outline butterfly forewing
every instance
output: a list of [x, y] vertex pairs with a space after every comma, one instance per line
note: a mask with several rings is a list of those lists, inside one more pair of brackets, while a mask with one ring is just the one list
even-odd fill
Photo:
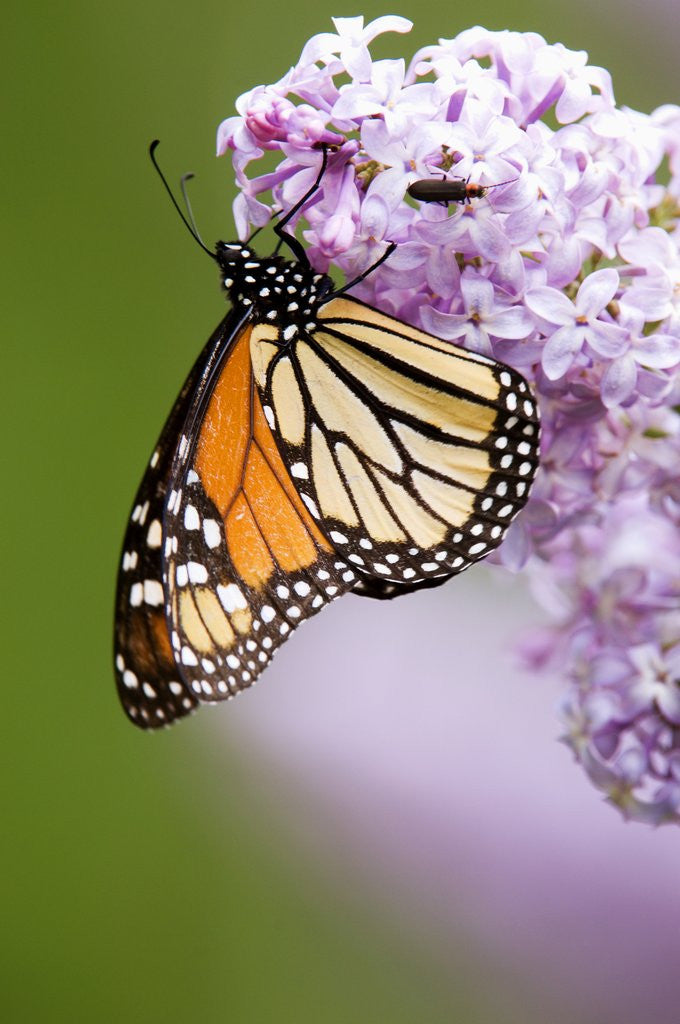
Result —
[[189, 417], [191, 441], [184, 446], [176, 466], [165, 517], [167, 619], [171, 627], [171, 645], [185, 680], [195, 698], [207, 702], [226, 698], [251, 685], [292, 631], [336, 596], [351, 589], [357, 579], [346, 560], [338, 556], [300, 498], [278, 450], [254, 382], [250, 350], [251, 334], [259, 328], [247, 324], [238, 334], [227, 356], [216, 370], [211, 388], [198, 398]]
[[271, 409], [278, 444], [301, 495], [338, 551], [358, 572], [357, 591], [382, 598], [441, 582], [489, 554], [526, 501], [537, 465], [539, 432], [536, 408], [523, 378], [510, 368], [442, 341], [348, 298], [334, 298], [319, 309], [315, 327], [282, 351], [255, 330], [252, 341], [253, 359], [263, 402]]
[[165, 616], [163, 588], [163, 515], [176, 445], [213, 339], [211, 339], [194, 366], [171, 411], [140, 484], [126, 529], [117, 586], [114, 637], [114, 658], [117, 687], [123, 708], [131, 720], [142, 727], [159, 727], [190, 712], [197, 702], [187, 689], [178, 670], [170, 644]]

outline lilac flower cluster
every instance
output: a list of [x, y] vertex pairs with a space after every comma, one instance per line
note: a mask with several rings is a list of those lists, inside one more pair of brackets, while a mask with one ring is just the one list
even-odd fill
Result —
[[[587, 56], [529, 33], [493, 32], [477, 27], [418, 51], [412, 60], [371, 60], [368, 46], [382, 32], [407, 32], [411, 26], [404, 18], [385, 16], [364, 27], [363, 18], [334, 19], [335, 31], [310, 38], [295, 66], [276, 84], [258, 87], [238, 99], [237, 113], [218, 128], [218, 153], [231, 152], [240, 192], [234, 208], [241, 237], [270, 218], [273, 209], [288, 211], [314, 182], [323, 142], [332, 149], [321, 189], [306, 206], [304, 235], [310, 259], [321, 271], [336, 266], [350, 279], [373, 264], [390, 240], [399, 243], [395, 253], [357, 288], [359, 297], [438, 336], [512, 364], [532, 382], [543, 414], [542, 466], [530, 501], [496, 556], [510, 569], [524, 566], [553, 623], [527, 640], [524, 651], [536, 667], [558, 657], [570, 681], [564, 705], [568, 742], [593, 781], [627, 816], [651, 822], [680, 821], [680, 230], [680, 108], [668, 105], [648, 115], [616, 105], [609, 73], [587, 63]], [[416, 179], [443, 175], [486, 184], [509, 183], [466, 205], [447, 208], [407, 200], [406, 187]], [[274, 169], [257, 177], [246, 173], [269, 150], [279, 159]], [[261, 197], [271, 191], [273, 208]]]

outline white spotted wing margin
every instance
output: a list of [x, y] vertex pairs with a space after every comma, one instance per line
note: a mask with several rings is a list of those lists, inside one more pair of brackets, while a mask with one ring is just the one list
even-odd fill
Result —
[[164, 541], [162, 524], [170, 479], [188, 414], [197, 393], [205, 388], [219, 352], [229, 345], [244, 317], [231, 312], [219, 325], [199, 355], [172, 408], [141, 481], [126, 528], [117, 582], [114, 630], [114, 667], [118, 694], [125, 713], [135, 725], [147, 730], [160, 728], [190, 713], [198, 705], [173, 655], [168, 632], [163, 591]]
[[212, 374], [210, 386], [196, 393], [187, 421], [187, 442], [179, 448], [165, 512], [164, 527], [167, 549], [165, 590], [173, 653], [194, 701], [209, 703], [225, 700], [252, 686], [278, 649], [300, 625], [354, 585], [357, 575], [318, 529], [298, 495], [276, 445], [254, 383], [250, 351], [252, 324], [248, 324]]
[[537, 407], [525, 380], [513, 369], [401, 323], [356, 300], [336, 297], [318, 308], [316, 323], [277, 353], [253, 336], [266, 355], [252, 359], [263, 367], [257, 378], [263, 402], [272, 409], [276, 440], [303, 499], [312, 507], [323, 532], [357, 573], [356, 592], [373, 597], [388, 598], [440, 584], [488, 555], [501, 541], [509, 525], [526, 502], [538, 464], [539, 427]]

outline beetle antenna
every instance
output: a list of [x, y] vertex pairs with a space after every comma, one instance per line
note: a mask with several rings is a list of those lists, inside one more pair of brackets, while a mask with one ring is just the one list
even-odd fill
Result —
[[494, 188], [517, 181], [519, 178], [509, 179], [505, 181], [500, 182], [489, 185], [482, 186], [487, 190]]

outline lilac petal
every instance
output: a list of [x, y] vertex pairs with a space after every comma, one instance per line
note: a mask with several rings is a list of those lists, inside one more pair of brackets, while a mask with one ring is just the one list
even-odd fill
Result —
[[341, 59], [347, 71], [354, 80], [360, 82], [369, 82], [371, 77], [372, 63], [367, 46], [362, 43], [344, 46], [340, 53]]
[[431, 255], [432, 251], [429, 246], [419, 242], [414, 241], [399, 245], [390, 257], [389, 262], [390, 268], [394, 270], [404, 271], [410, 274], [419, 267], [423, 266]]
[[669, 279], [659, 280], [648, 280], [644, 278], [636, 278], [632, 285], [622, 297], [622, 306], [631, 306], [645, 314], [645, 319], [652, 322], [664, 319], [672, 314], [673, 310], [672, 297], [673, 288]]
[[660, 406], [664, 404], [668, 398], [671, 392], [674, 379], [662, 376], [658, 372], [645, 369], [644, 367], [640, 367], [638, 372], [637, 387], [637, 392], [642, 399], [648, 400], [650, 407]]
[[379, 119], [368, 119], [363, 121], [361, 128], [361, 134], [362, 144], [369, 158], [389, 166], [397, 164], [403, 165], [406, 155], [403, 139], [393, 137], [384, 122]]
[[563, 377], [572, 364], [576, 356], [581, 350], [584, 337], [584, 331], [582, 327], [564, 326], [552, 335], [545, 344], [542, 357], [542, 363], [543, 369], [549, 380], [556, 380]]
[[347, 251], [351, 245], [355, 234], [355, 225], [351, 218], [338, 214], [325, 221], [321, 230], [317, 232], [317, 238], [322, 252], [331, 258], [340, 253]]
[[548, 278], [554, 287], [564, 287], [571, 283], [578, 275], [582, 263], [581, 244], [578, 237], [570, 236], [563, 239], [559, 239], [551, 246], [545, 266]]
[[390, 167], [375, 177], [368, 189], [366, 203], [370, 198], [379, 196], [390, 210], [396, 210], [400, 205], [404, 197], [410, 176], [399, 167]]
[[[545, 215], [544, 211], [539, 204], [535, 203], [528, 208], [515, 210], [504, 220], [504, 233], [509, 243], [516, 248], [521, 248], [534, 238]], [[493, 201], [494, 209], [501, 210], [500, 204]]]
[[598, 136], [604, 139], [611, 140], [616, 140], [625, 138], [630, 131], [631, 127], [627, 119], [622, 116], [622, 112], [618, 110], [611, 110], [596, 112], [590, 121], [591, 130]]
[[504, 339], [494, 342], [494, 354], [497, 359], [513, 366], [529, 375], [534, 374], [534, 367], [540, 363], [544, 345], [543, 340], [531, 336], [524, 339]]
[[628, 353], [610, 364], [603, 375], [601, 383], [601, 395], [603, 404], [608, 408], [612, 408], [623, 403], [631, 393], [635, 385], [637, 377], [637, 367], [632, 354]]
[[461, 278], [461, 290], [468, 314], [482, 318], [493, 315], [493, 310], [495, 294], [493, 284], [487, 279], [475, 274], [467, 269]]
[[510, 250], [510, 244], [494, 217], [474, 217], [467, 217], [470, 236], [474, 245], [481, 256], [494, 263], [506, 258]]
[[432, 307], [426, 306], [421, 309], [421, 319], [425, 330], [445, 340], [452, 340], [460, 338], [466, 334], [469, 316], [465, 315], [444, 313]]
[[676, 258], [674, 248], [668, 233], [660, 227], [649, 227], [640, 232], [632, 232], [619, 243], [619, 252], [624, 259], [633, 265], [637, 264], [647, 268], [653, 265], [665, 267]]
[[589, 109], [592, 97], [590, 87], [585, 81], [578, 79], [568, 79], [563, 93], [556, 105], [555, 114], [558, 121], [563, 124], [579, 120]]
[[[395, 15], [384, 15], [378, 17], [370, 22], [365, 28], [362, 33], [362, 39], [367, 44], [371, 42], [379, 35], [389, 32], [404, 33], [409, 33], [414, 23], [407, 18]], [[336, 24], [343, 19], [333, 19]]]
[[583, 208], [596, 201], [608, 186], [611, 175], [611, 171], [600, 163], [591, 163], [586, 167], [574, 188], [569, 191], [569, 199], [579, 208]]
[[512, 299], [516, 299], [523, 295], [526, 288], [526, 269], [521, 254], [512, 248], [507, 257], [497, 263], [493, 269], [492, 278], [494, 285]]
[[[676, 680], [672, 680], [659, 688], [656, 699], [658, 705], [664, 716], [676, 725], [680, 724], [680, 686]], [[677, 760], [675, 770], [678, 771]]]
[[461, 272], [453, 252], [442, 252], [436, 249], [430, 251], [426, 269], [426, 279], [428, 287], [436, 295], [449, 297], [460, 293]]
[[512, 522], [505, 535], [502, 543], [498, 551], [498, 555], [502, 564], [512, 572], [519, 572], [525, 565], [532, 552], [531, 537], [522, 516], [513, 522]]
[[361, 209], [361, 226], [362, 234], [376, 240], [384, 238], [389, 221], [389, 210], [383, 198], [375, 194], [367, 197]]
[[365, 30], [363, 16], [359, 15], [358, 16], [340, 17], [332, 17], [333, 23], [340, 38], [347, 43], [362, 41]]
[[232, 211], [238, 239], [245, 239], [248, 235], [249, 231], [248, 200], [243, 192], [238, 194], [233, 203]]
[[680, 364], [680, 337], [656, 332], [647, 337], [643, 337], [636, 341], [633, 350], [633, 354], [637, 362], [645, 366], [658, 369], [665, 369]]
[[334, 33], [321, 33], [312, 37], [305, 45], [303, 49], [299, 60], [298, 65], [302, 67], [330, 57], [332, 55], [339, 53], [342, 43], [339, 36]]
[[[404, 90], [402, 97], [398, 95], [403, 83], [405, 72], [405, 62], [402, 58], [395, 60], [382, 60], [373, 64], [371, 76], [371, 80], [377, 90], [387, 101], [394, 98], [405, 98], [410, 90]], [[427, 88], [427, 86], [415, 86], [411, 89]]]
[[222, 121], [217, 129], [216, 151], [217, 156], [224, 155], [230, 145], [230, 141], [232, 140], [234, 131], [241, 126], [242, 121], [240, 117], [231, 117]]
[[519, 305], [497, 312], [488, 322], [488, 329], [494, 337], [505, 339], [519, 339], [528, 337], [533, 328], [533, 322], [530, 315], [523, 306]]
[[564, 293], [555, 288], [545, 287], [537, 287], [527, 292], [525, 299], [526, 304], [530, 310], [542, 319], [552, 324], [563, 326], [574, 323], [575, 313], [573, 304]]
[[610, 224], [600, 216], [589, 217], [585, 215], [581, 215], [578, 219], [576, 226], [577, 236], [583, 243], [587, 243], [591, 248], [601, 250], [608, 258], [612, 258], [614, 254], [608, 240], [608, 233]]
[[331, 110], [333, 119], [350, 120], [356, 120], [363, 117], [369, 117], [373, 114], [380, 113], [383, 108], [382, 98], [377, 89], [371, 84], [356, 84], [343, 88], [338, 99]]
[[588, 275], [580, 287], [576, 298], [575, 305], [578, 316], [590, 319], [596, 317], [608, 304], [613, 298], [619, 287], [619, 274], [614, 268], [607, 268]]
[[617, 325], [595, 320], [588, 325], [585, 337], [591, 348], [601, 356], [607, 359], [615, 359], [621, 357], [629, 347], [630, 337], [628, 330]]
[[490, 358], [493, 358], [493, 349], [489, 335], [483, 324], [478, 322], [468, 321], [465, 338], [464, 346], [471, 351], [476, 352]]

